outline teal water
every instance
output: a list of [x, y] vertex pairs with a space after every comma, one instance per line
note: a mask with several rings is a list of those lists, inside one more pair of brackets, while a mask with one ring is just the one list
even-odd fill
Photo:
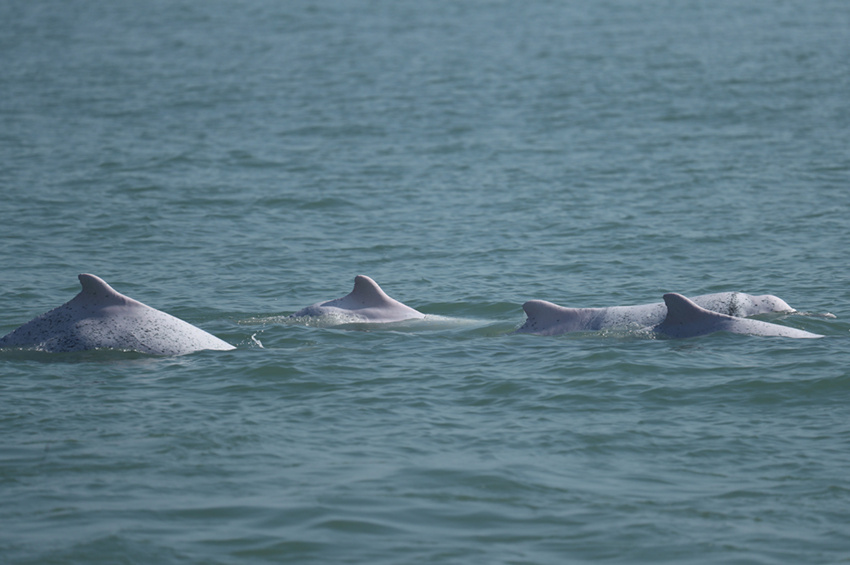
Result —
[[[836, 0], [731, 2], [377, 1], [118, 2], [9, 0], [0, 4], [0, 335], [76, 295], [78, 272], [95, 273], [121, 292], [208, 330], [238, 347], [167, 359], [104, 351], [53, 355], [7, 350], [0, 357], [0, 562], [9, 563], [837, 563], [850, 561], [850, 284], [850, 63], [850, 5]], [[667, 291], [695, 294], [736, 290], [779, 295], [803, 314], [769, 319], [827, 336], [817, 341], [719, 334], [680, 341], [604, 333], [553, 338], [509, 334], [524, 321], [521, 303], [536, 298], [576, 307], [656, 302]], [[390, 295], [423, 312], [463, 320], [438, 327], [350, 330], [288, 324], [283, 317], [309, 304], [345, 295], [358, 273], [372, 276]]]

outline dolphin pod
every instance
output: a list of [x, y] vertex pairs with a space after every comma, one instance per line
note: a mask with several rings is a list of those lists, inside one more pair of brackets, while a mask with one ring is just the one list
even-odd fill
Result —
[[[181, 355], [202, 350], [233, 350], [234, 346], [186, 322], [119, 293], [98, 277], [90, 274], [79, 274], [82, 291], [70, 301], [31, 320], [0, 339], [0, 348], [34, 349], [49, 352], [64, 352], [104, 349], [132, 351], [155, 355]], [[528, 319], [515, 333], [555, 335], [576, 331], [597, 331], [612, 328], [642, 328], [673, 338], [688, 338], [723, 331], [739, 334], [799, 338], [814, 338], [823, 336], [777, 324], [746, 318], [761, 313], [796, 311], [783, 301], [772, 295], [753, 296], [741, 293], [720, 293], [687, 298], [679, 294], [664, 294], [664, 303], [604, 308], [567, 308], [541, 300], [528, 301], [523, 306]], [[357, 275], [352, 292], [343, 297], [314, 304], [292, 314], [292, 319], [321, 317], [344, 323], [354, 322], [385, 323], [427, 318], [424, 314], [388, 296], [375, 281], [365, 275]]]
[[[629, 306], [618, 306], [603, 308], [567, 308], [550, 302], [539, 300], [532, 300], [522, 304], [527, 316], [526, 322], [516, 332], [542, 335], [555, 335], [578, 331], [596, 331], [619, 328], [643, 328], [662, 324], [669, 310], [664, 302]], [[746, 317], [775, 312], [796, 312], [784, 300], [772, 295], [755, 296], [738, 292], [726, 292], [696, 296], [689, 299], [698, 305], [709, 310], [731, 316]]]
[[668, 312], [663, 322], [653, 327], [653, 331], [675, 338], [683, 338], [700, 336], [720, 331], [748, 335], [799, 338], [818, 338], [824, 336], [802, 330], [762, 321], [738, 317], [711, 311], [701, 307], [693, 301], [679, 294], [673, 293], [664, 294], [664, 299]]

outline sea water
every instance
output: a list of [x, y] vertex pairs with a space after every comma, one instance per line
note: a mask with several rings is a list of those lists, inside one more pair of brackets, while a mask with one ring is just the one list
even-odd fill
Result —
[[[186, 320], [236, 345], [237, 349], [163, 358], [109, 351], [57, 354], [5, 350], [0, 357], [0, 563], [87, 563], [834, 563], [850, 561], [850, 223], [850, 4], [839, 0], [715, 2], [628, 1], [177, 1], [5, 0], [0, 8], [0, 335], [75, 296], [80, 272], [96, 273], [120, 292]], [[654, 302], [670, 291], [691, 294], [730, 291], [777, 294], [800, 312], [765, 319], [825, 335], [823, 340], [798, 340], [721, 334], [675, 341], [621, 331], [545, 337], [510, 333], [524, 321], [522, 302], [539, 298], [567, 306], [596, 307]], [[323, 328], [286, 320], [298, 308], [349, 293], [357, 273], [371, 276], [393, 297], [427, 314], [457, 321], [429, 326]]]

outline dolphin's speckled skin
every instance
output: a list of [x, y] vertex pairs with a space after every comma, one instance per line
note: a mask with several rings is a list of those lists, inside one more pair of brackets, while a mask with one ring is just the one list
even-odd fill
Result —
[[50, 352], [67, 352], [97, 349], [112, 349], [138, 352], [156, 355], [180, 355], [202, 350], [232, 350], [233, 346], [206, 332], [182, 320], [118, 293], [99, 277], [89, 274], [79, 274], [82, 291], [70, 301], [33, 319], [0, 339], [0, 347], [32, 349]]
[[722, 331], [746, 335], [800, 338], [818, 338], [824, 336], [798, 329], [762, 321], [731, 316], [711, 311], [701, 307], [694, 302], [679, 294], [671, 293], [663, 295], [667, 308], [667, 315], [662, 323], [652, 328], [655, 332], [674, 338], [683, 338], [700, 336]]
[[[619, 306], [604, 308], [567, 308], [550, 302], [539, 300], [531, 300], [522, 305], [527, 317], [526, 322], [516, 332], [543, 335], [556, 335], [577, 331], [596, 331], [608, 329], [642, 328], [659, 324], [664, 321], [667, 314], [667, 307], [663, 302], [630, 306]], [[736, 317], [747, 317], [767, 313], [796, 311], [783, 300], [773, 295], [760, 295], [756, 296], [738, 292], [725, 292], [697, 296], [690, 299], [700, 306], [709, 310]]]

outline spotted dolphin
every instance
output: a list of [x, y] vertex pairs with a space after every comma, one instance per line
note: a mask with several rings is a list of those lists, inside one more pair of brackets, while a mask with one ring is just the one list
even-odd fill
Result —
[[67, 352], [100, 349], [115, 349], [157, 355], [181, 355], [201, 350], [232, 350], [234, 346], [186, 322], [119, 293], [97, 276], [89, 274], [79, 274], [82, 291], [68, 302], [33, 319], [0, 339], [0, 348], [13, 348], [34, 349], [49, 352]]
[[732, 316], [711, 311], [701, 307], [693, 301], [680, 294], [670, 293], [664, 295], [664, 299], [667, 309], [667, 314], [663, 322], [653, 327], [653, 331], [674, 338], [684, 338], [705, 335], [721, 331], [748, 335], [799, 338], [819, 338], [824, 336], [802, 330], [763, 321]]
[[[629, 306], [617, 306], [605, 308], [569, 308], [541, 300], [531, 300], [522, 305], [528, 319], [516, 332], [543, 335], [556, 335], [577, 331], [596, 331], [619, 328], [640, 328], [657, 325], [664, 321], [668, 309], [664, 302]], [[774, 312], [795, 312], [784, 300], [772, 295], [753, 295], [737, 292], [725, 292], [696, 296], [690, 299], [698, 305], [709, 310], [732, 316], [745, 317]]]

